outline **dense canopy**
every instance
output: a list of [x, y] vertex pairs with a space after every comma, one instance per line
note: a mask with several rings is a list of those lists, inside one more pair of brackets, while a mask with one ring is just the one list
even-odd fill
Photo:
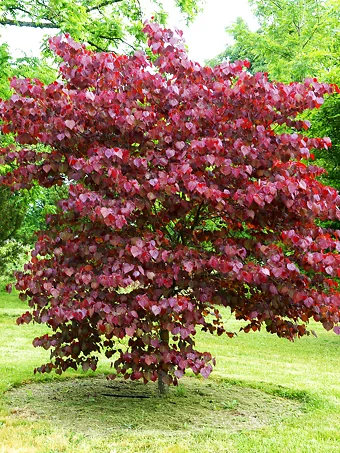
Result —
[[[51, 49], [61, 57], [60, 79], [47, 86], [38, 80], [12, 80], [13, 96], [0, 104], [1, 133], [15, 133], [17, 145], [2, 149], [2, 162], [18, 167], [0, 180], [15, 190], [30, 187], [35, 180], [45, 187], [68, 184], [69, 196], [59, 202], [58, 213], [49, 217], [49, 229], [41, 234], [24, 272], [18, 274], [16, 287], [32, 308], [17, 321], [47, 323], [52, 332], [34, 340], [34, 344], [51, 350], [51, 362], [38, 369], [44, 372], [54, 370], [60, 373], [70, 367], [96, 368], [100, 350], [113, 360], [113, 373], [123, 373], [127, 379], [161, 380], [166, 384], [176, 384], [187, 368], [208, 377], [213, 360], [210, 353], [195, 350], [195, 335], [198, 328], [221, 335], [226, 331], [218, 308], [227, 306], [238, 319], [246, 320], [245, 331], [260, 329], [263, 324], [267, 331], [289, 339], [306, 334], [306, 322], [311, 319], [321, 322], [326, 329], [338, 331], [340, 296], [338, 285], [340, 257], [340, 231], [321, 229], [319, 220], [340, 219], [340, 197], [335, 189], [322, 185], [317, 178], [323, 171], [309, 163], [312, 150], [330, 147], [329, 138], [307, 138], [303, 134], [310, 124], [296, 118], [299, 113], [321, 105], [325, 94], [334, 92], [334, 87], [309, 79], [302, 83], [272, 83], [261, 73], [250, 75], [247, 62], [224, 63], [214, 68], [204, 67], [188, 59], [181, 36], [154, 23], [145, 25], [149, 47], [157, 59], [153, 62], [142, 51], [129, 56], [106, 52], [94, 53], [68, 37], [57, 36], [50, 41]], [[48, 151], [38, 151], [37, 142], [49, 146]], [[292, 134], [282, 130], [285, 125], [295, 130]]]

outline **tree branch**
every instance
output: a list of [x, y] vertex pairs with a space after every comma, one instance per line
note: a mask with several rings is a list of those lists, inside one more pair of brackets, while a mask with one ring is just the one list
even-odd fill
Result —
[[143, 23], [143, 11], [139, 0], [136, 0], [137, 4], [138, 4], [139, 12], [140, 19]]
[[108, 52], [108, 50], [106, 50], [103, 48], [102, 48], [93, 42], [94, 41], [87, 40], [88, 43], [99, 51], [102, 52]]
[[198, 222], [201, 209], [203, 206], [203, 202], [201, 202], [201, 203], [198, 207], [196, 213], [192, 226], [191, 230], [193, 231], [196, 226], [197, 226]]
[[28, 15], [29, 17], [31, 13], [28, 11], [24, 9], [19, 6], [14, 6], [16, 7], [10, 7], [9, 6], [8, 11], [12, 12], [10, 13], [15, 16], [15, 13], [16, 11], [20, 11]]
[[303, 50], [310, 41], [313, 37], [317, 30], [318, 30], [319, 26], [315, 26], [310, 35], [307, 39], [302, 46], [302, 48]]
[[121, 38], [117, 37], [110, 37], [103, 35], [98, 35], [99, 38], [105, 39], [109, 41], [120, 41], [126, 45], [130, 47], [134, 50], [136, 51], [137, 49], [132, 45], [127, 42]]
[[50, 23], [25, 21], [20, 20], [0, 19], [0, 25], [18, 26], [21, 27], [39, 28], [44, 29], [46, 28], [51, 29], [56, 29], [60, 28], [58, 27], [54, 24]]
[[279, 2], [273, 1], [273, 0], [269, 2], [272, 4], [280, 10], [281, 10], [283, 9]]
[[98, 5], [86, 8], [87, 13], [92, 11], [103, 7], [108, 6], [115, 3], [119, 3], [123, 1], [124, 0], [106, 0], [98, 4]]

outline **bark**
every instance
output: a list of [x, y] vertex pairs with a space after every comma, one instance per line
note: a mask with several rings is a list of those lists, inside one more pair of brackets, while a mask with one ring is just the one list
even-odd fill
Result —
[[162, 371], [159, 371], [158, 378], [158, 387], [159, 395], [162, 396], [166, 395], [168, 392], [168, 386], [164, 384], [163, 380], [163, 376], [166, 374]]
[[57, 29], [58, 27], [54, 24], [47, 22], [35, 22], [18, 20], [4, 19], [0, 19], [0, 25], [18, 26], [21, 27], [42, 28], [40, 29], [48, 28]]

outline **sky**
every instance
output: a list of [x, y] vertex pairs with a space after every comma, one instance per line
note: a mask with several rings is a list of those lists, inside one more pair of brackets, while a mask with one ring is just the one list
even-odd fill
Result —
[[[198, 15], [194, 23], [187, 27], [185, 25], [185, 21], [168, 2], [164, 2], [170, 9], [169, 25], [184, 30], [184, 37], [189, 48], [189, 55], [191, 59], [202, 63], [207, 59], [214, 57], [223, 51], [227, 43], [231, 41], [224, 29], [239, 17], [244, 18], [252, 29], [256, 29], [256, 21], [252, 13], [247, 0], [206, 0], [203, 12]], [[5, 41], [9, 44], [11, 53], [14, 57], [18, 57], [25, 53], [29, 56], [39, 56], [39, 49], [42, 38], [46, 31], [26, 27], [20, 28], [11, 26], [4, 29], [0, 38], [0, 43]], [[50, 34], [52, 30], [48, 30]]]

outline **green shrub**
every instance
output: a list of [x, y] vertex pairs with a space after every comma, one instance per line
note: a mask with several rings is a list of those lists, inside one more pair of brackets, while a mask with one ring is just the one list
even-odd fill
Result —
[[18, 241], [14, 239], [9, 239], [4, 242], [0, 247], [0, 290], [5, 288], [6, 285], [14, 280], [14, 272], [17, 270], [21, 270], [29, 258], [30, 246], [25, 245]]

